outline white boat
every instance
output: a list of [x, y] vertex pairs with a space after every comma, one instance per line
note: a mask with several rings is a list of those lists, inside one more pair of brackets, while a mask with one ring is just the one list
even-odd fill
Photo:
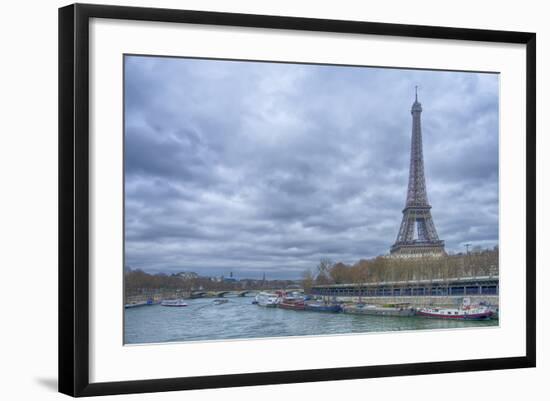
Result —
[[471, 320], [483, 320], [490, 319], [494, 313], [489, 307], [482, 305], [470, 305], [470, 298], [464, 298], [462, 308], [441, 308], [437, 307], [429, 308], [422, 308], [418, 310], [417, 315], [421, 316], [444, 319]]
[[163, 300], [161, 303], [162, 306], [173, 307], [184, 307], [189, 305], [182, 299], [169, 299], [167, 300]]
[[480, 307], [475, 307], [467, 309], [439, 308], [422, 308], [418, 310], [417, 315], [421, 316], [444, 319], [471, 320], [483, 320], [488, 319], [492, 317], [493, 313], [489, 308], [482, 306]]
[[267, 307], [276, 307], [279, 302], [280, 298], [278, 294], [266, 292], [261, 292], [257, 294], [255, 299], [257, 303], [257, 305]]

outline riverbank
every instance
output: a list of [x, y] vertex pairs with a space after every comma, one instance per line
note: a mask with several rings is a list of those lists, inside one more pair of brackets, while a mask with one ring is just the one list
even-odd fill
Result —
[[[356, 296], [338, 296], [334, 298], [337, 302], [350, 303], [354, 303], [361, 302], [369, 304], [381, 306], [391, 304], [410, 304], [410, 306], [415, 308], [432, 306], [437, 307], [454, 307], [461, 304], [464, 296], [364, 296], [360, 297]], [[144, 304], [148, 302], [159, 303], [164, 299], [173, 299], [177, 298], [192, 299], [202, 299], [243, 297], [248, 298], [255, 296], [257, 291], [250, 292], [238, 291], [211, 291], [207, 292], [166, 292], [150, 295], [140, 295], [127, 297], [125, 305]], [[499, 307], [499, 295], [468, 295], [472, 304], [486, 304], [496, 308]]]

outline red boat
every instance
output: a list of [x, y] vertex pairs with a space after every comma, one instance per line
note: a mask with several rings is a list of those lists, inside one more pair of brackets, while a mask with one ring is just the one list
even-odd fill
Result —
[[286, 297], [281, 300], [277, 306], [280, 308], [292, 310], [305, 310], [305, 302], [303, 298]]

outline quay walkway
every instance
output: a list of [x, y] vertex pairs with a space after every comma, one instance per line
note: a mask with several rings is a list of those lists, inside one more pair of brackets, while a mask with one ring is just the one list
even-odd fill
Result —
[[343, 297], [399, 297], [432, 296], [442, 297], [451, 296], [498, 296], [499, 292], [499, 276], [476, 276], [474, 277], [469, 277], [442, 279], [401, 281], [393, 281], [369, 283], [357, 283], [322, 285], [314, 285], [311, 292], [315, 295]]

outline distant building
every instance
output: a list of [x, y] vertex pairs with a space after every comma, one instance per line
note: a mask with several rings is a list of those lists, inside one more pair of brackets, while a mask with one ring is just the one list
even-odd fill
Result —
[[231, 276], [227, 277], [222, 276], [222, 281], [225, 282], [235, 282], [239, 281], [237, 279], [233, 277], [233, 273], [231, 272], [230, 271], [230, 275]]
[[193, 272], [179, 272], [174, 275], [184, 280], [196, 279], [200, 277], [199, 276], [197, 273]]

